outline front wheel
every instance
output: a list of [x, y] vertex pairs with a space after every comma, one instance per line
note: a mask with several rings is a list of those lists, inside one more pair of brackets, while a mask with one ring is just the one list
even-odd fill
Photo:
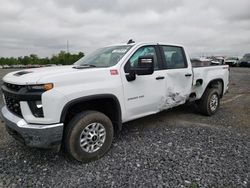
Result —
[[113, 126], [111, 121], [105, 114], [95, 111], [86, 111], [76, 115], [69, 123], [66, 128], [65, 132], [64, 141], [66, 151], [70, 157], [75, 159], [81, 162], [89, 162], [98, 159], [104, 155], [109, 149], [112, 143], [113, 137]]
[[219, 107], [220, 103], [220, 99], [218, 90], [214, 88], [211, 88], [207, 89], [200, 100], [199, 106], [202, 114], [210, 116], [216, 113]]

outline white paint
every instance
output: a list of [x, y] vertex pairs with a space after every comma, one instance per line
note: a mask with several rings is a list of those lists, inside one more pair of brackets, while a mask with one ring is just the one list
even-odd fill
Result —
[[[155, 45], [158, 43], [151, 42], [147, 43], [136, 43], [119, 62], [114, 67], [106, 68], [73, 69], [72, 66], [53, 67], [47, 68], [30, 69], [31, 73], [20, 76], [14, 76], [15, 72], [7, 74], [3, 79], [6, 82], [17, 84], [30, 84], [53, 83], [55, 87], [51, 90], [46, 92], [42, 95], [42, 101], [44, 113], [44, 118], [37, 118], [32, 115], [26, 102], [21, 102], [21, 108], [25, 121], [29, 123], [58, 123], [64, 106], [68, 102], [81, 97], [102, 94], [111, 94], [117, 97], [120, 103], [122, 115], [122, 122], [124, 122], [151, 114], [185, 103], [191, 93], [195, 92], [198, 100], [200, 98], [211, 80], [220, 78], [224, 81], [225, 85], [223, 93], [225, 93], [228, 83], [228, 66], [201, 67], [192, 69], [191, 63], [186, 52], [188, 67], [180, 69], [157, 70], [152, 75], [136, 76], [136, 80], [129, 82], [125, 78], [124, 66], [133, 53], [139, 48], [145, 45]], [[203, 79], [203, 86], [195, 86], [196, 79]], [[111, 75], [109, 71], [116, 69], [120, 73], [117, 75]], [[154, 79], [159, 76], [163, 76], [166, 79], [158, 80]], [[193, 74], [189, 77], [186, 77], [185, 74]]]

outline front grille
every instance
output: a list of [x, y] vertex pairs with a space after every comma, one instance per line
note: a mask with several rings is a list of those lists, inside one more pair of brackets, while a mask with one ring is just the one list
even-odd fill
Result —
[[7, 108], [13, 113], [17, 115], [22, 117], [22, 115], [20, 105], [20, 101], [8, 96], [6, 96], [6, 94], [4, 95]]
[[24, 85], [20, 85], [12, 84], [4, 82], [4, 85], [9, 89], [15, 91], [19, 91], [20, 89], [26, 87]]
[[[20, 100], [19, 100], [15, 97], [16, 96], [8, 92], [6, 92], [3, 90], [5, 100], [7, 108], [13, 113], [21, 117], [22, 117], [22, 115], [20, 105]], [[16, 92], [20, 91], [20, 89], [27, 87], [24, 85], [18, 85], [4, 82], [3, 84], [7, 89], [11, 91]]]
[[[28, 86], [26, 85], [18, 85], [4, 82], [2, 87], [2, 91], [4, 95], [6, 106], [10, 112], [20, 117], [22, 117], [22, 114], [20, 105], [20, 101], [28, 101], [26, 102], [35, 101], [41, 101], [41, 96], [43, 92], [44, 91], [35, 91], [29, 90]], [[32, 113], [34, 114], [33, 110]]]

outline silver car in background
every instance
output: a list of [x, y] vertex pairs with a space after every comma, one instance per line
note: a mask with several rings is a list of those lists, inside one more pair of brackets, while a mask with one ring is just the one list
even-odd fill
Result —
[[237, 57], [227, 57], [225, 60], [225, 64], [229, 65], [230, 66], [239, 66], [239, 58]]

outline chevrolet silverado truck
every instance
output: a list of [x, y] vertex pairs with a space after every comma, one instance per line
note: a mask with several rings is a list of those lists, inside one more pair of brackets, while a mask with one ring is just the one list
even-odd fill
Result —
[[3, 79], [2, 91], [5, 105], [1, 109], [2, 116], [8, 133], [28, 146], [43, 148], [62, 148], [72, 158], [82, 162], [87, 162], [98, 159], [106, 153], [111, 146], [114, 134], [122, 129], [122, 123], [162, 111], [192, 101], [199, 105], [201, 113], [211, 116], [218, 110], [221, 99], [228, 89], [229, 70], [228, 65], [200, 67], [192, 67], [189, 57], [183, 46], [152, 42], [144, 43], [134, 43], [121, 44], [104, 47], [79, 60], [75, 64], [67, 66], [40, 68], [23, 70], [8, 73]]

